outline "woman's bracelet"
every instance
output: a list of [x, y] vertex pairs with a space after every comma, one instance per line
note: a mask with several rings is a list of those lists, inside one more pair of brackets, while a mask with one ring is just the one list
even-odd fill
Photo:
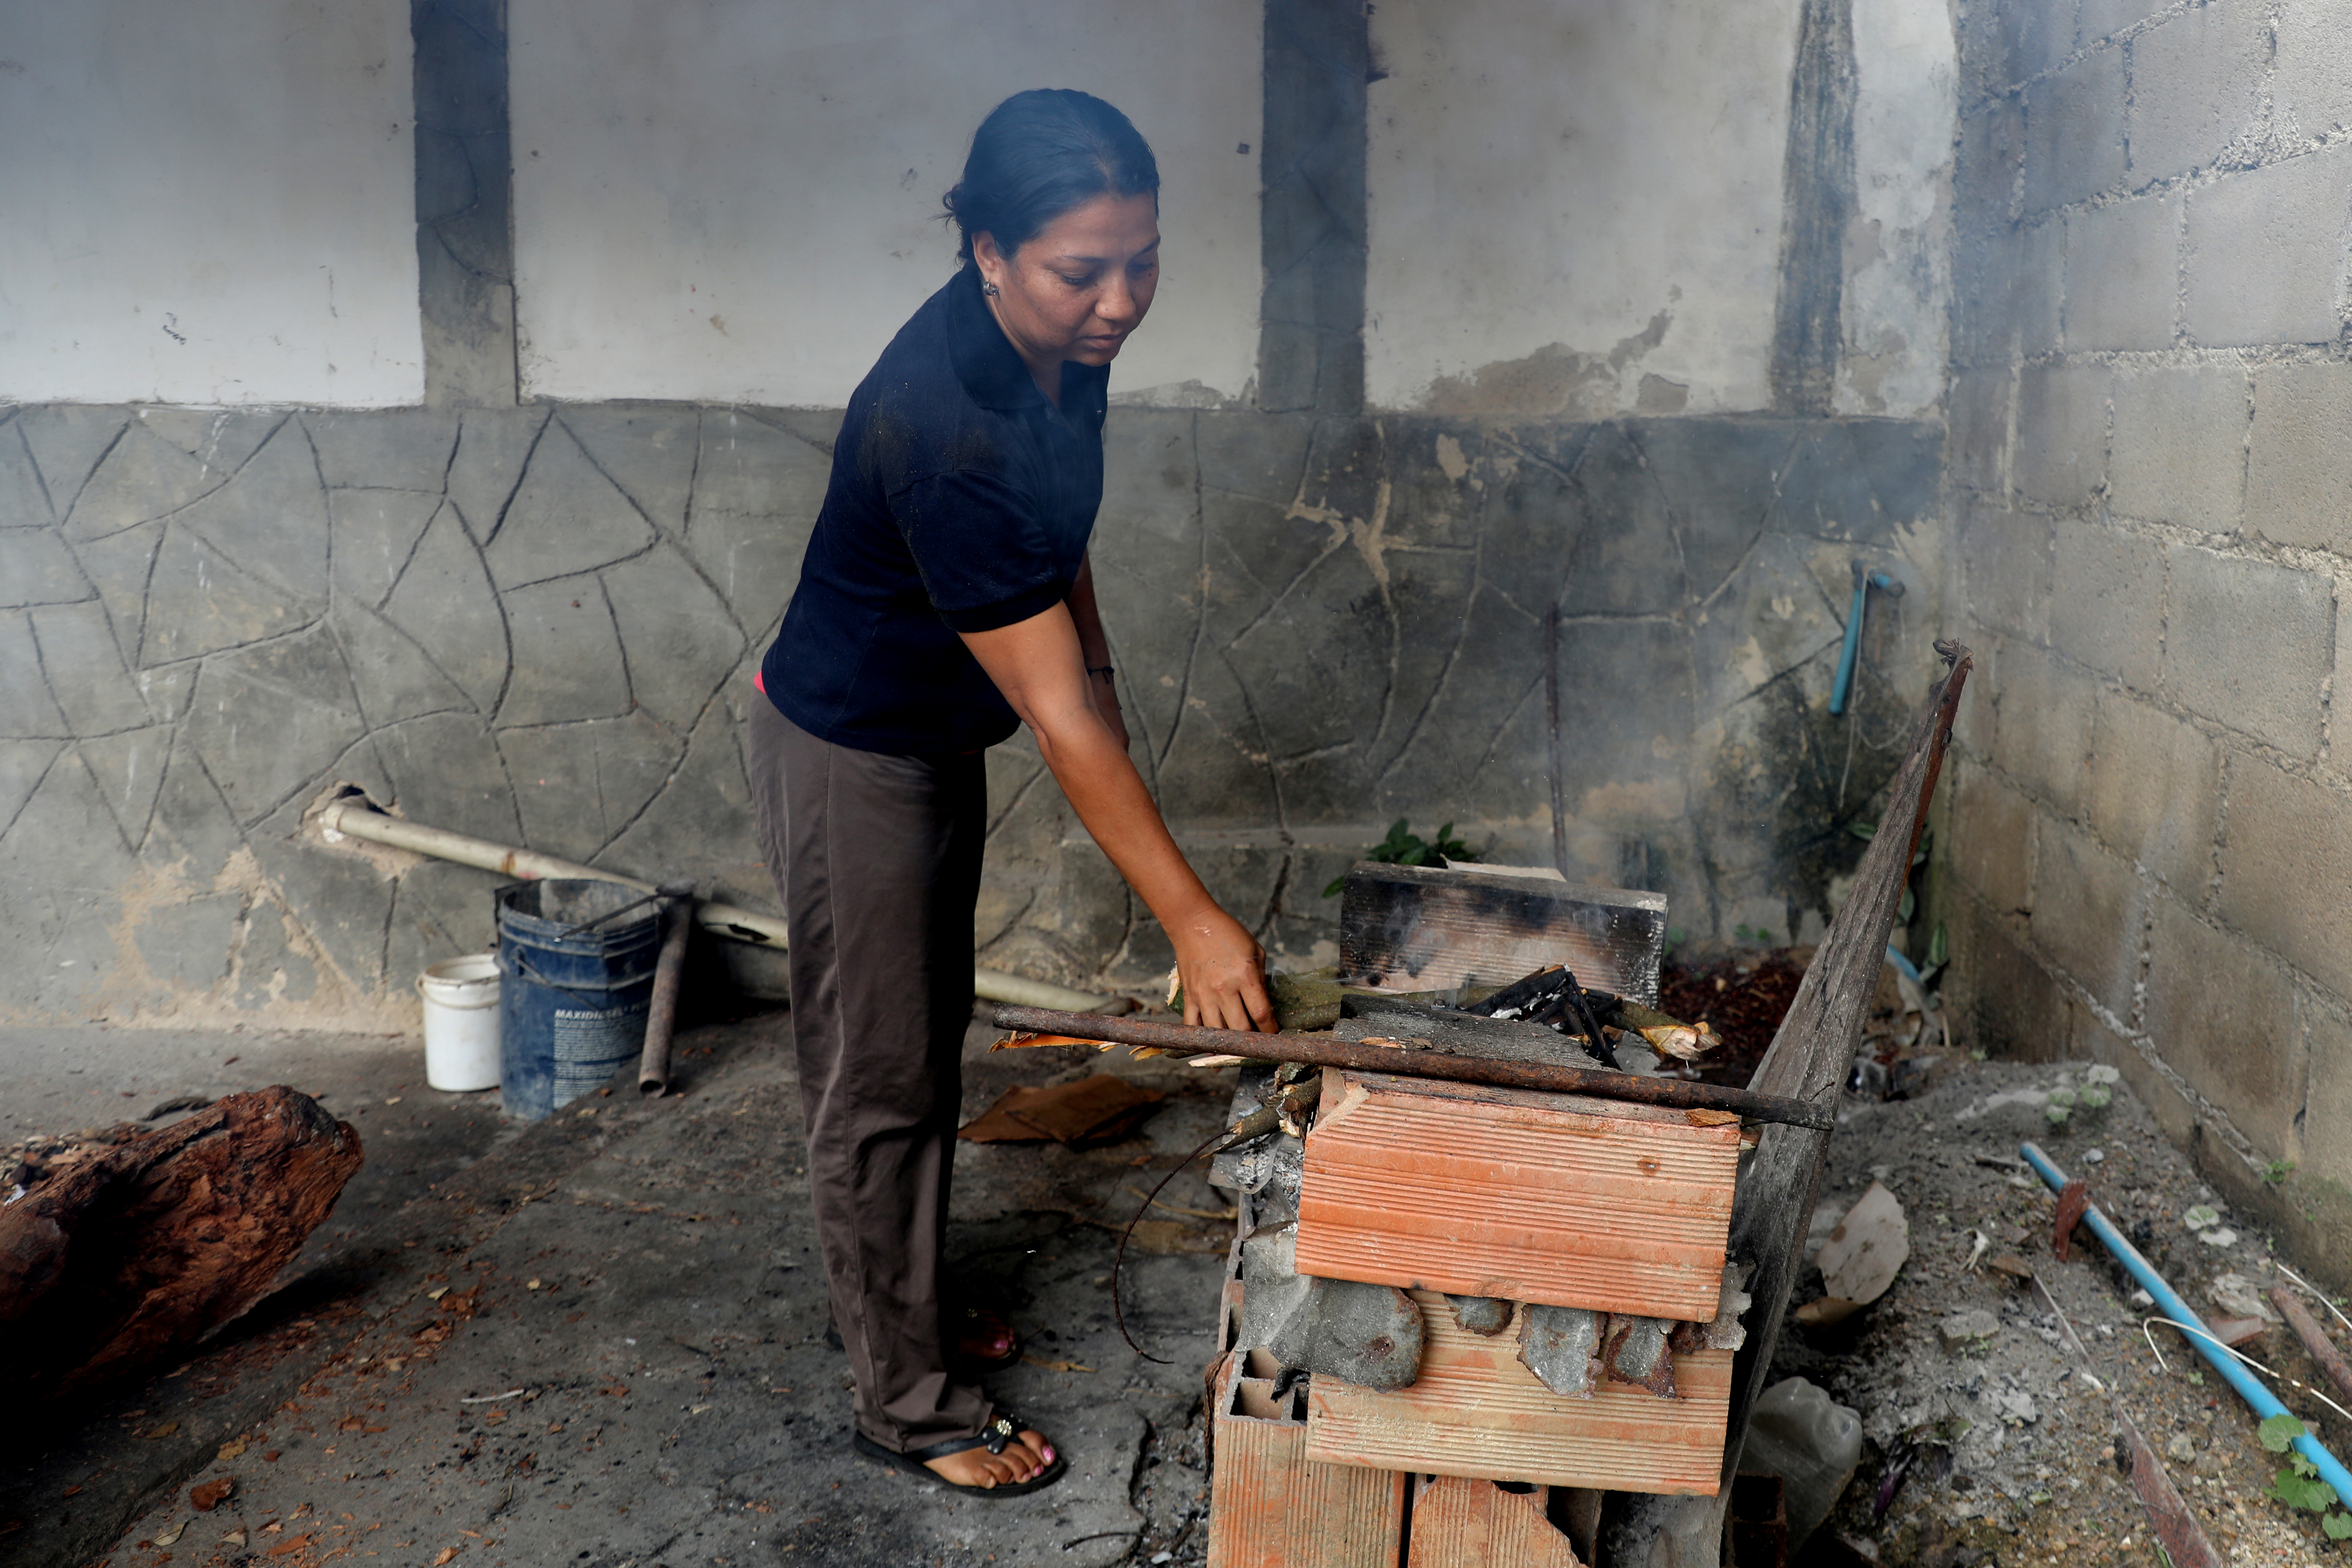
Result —
[[1099, 667], [1086, 667], [1086, 673], [1090, 677], [1098, 676], [1109, 680], [1114, 675], [1114, 667], [1107, 664]]

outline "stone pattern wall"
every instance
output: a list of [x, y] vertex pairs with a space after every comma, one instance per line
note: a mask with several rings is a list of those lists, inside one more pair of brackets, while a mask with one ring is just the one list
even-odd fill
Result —
[[1981, 666], [1956, 770], [1949, 891], [1972, 1026], [1989, 1045], [2112, 1061], [2236, 1197], [2263, 1204], [2342, 1271], [2352, 1242], [2352, 946], [2342, 939], [2341, 891], [2352, 883], [2352, 777], [2332, 727], [2352, 579], [2352, 368], [2345, 363], [2346, 223], [2352, 200], [2352, 13], [2328, 1], [1999, 0], [1963, 10], [1950, 462], [1965, 596]]
[[[416, 820], [648, 877], [696, 876], [714, 896], [773, 907], [752, 843], [738, 728], [823, 492], [836, 413], [597, 405], [330, 414], [53, 405], [0, 411], [0, 1017], [411, 1027], [416, 972], [490, 936], [488, 874], [321, 837], [304, 813], [343, 783]], [[1571, 868], [1582, 877], [1664, 889], [1694, 940], [1818, 928], [1927, 671], [1942, 561], [1938, 432], [1912, 422], [1747, 417], [1486, 426], [1423, 418], [1116, 409], [1097, 567], [1139, 760], [1212, 889], [1282, 953], [1328, 953], [1337, 906], [1320, 889], [1400, 815], [1519, 862], [1551, 859], [1544, 614], [1559, 604], [1562, 779]], [[1166, 951], [1023, 742], [992, 752], [993, 838], [979, 934], [983, 962], [1060, 980], [1139, 979], [1167, 965]], [[1853, 721], [1823, 715], [1855, 556], [1895, 571], [1916, 595], [1876, 615]]]

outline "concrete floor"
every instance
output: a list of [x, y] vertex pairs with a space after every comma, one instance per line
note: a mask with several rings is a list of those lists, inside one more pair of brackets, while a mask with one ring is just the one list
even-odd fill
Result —
[[[1119, 1563], [1201, 1561], [1200, 1370], [1210, 1355], [1227, 1226], [1167, 1212], [1122, 1274], [1128, 1328], [1167, 1365], [1143, 1360], [1119, 1340], [1107, 1287], [1118, 1231], [1147, 1187], [1213, 1131], [1231, 1092], [1231, 1074], [1047, 1051], [987, 1053], [996, 1032], [976, 1025], [967, 1044], [967, 1116], [1010, 1086], [1109, 1071], [1169, 1091], [1170, 1101], [1140, 1136], [1105, 1149], [962, 1144], [950, 1237], [962, 1274], [1011, 1308], [1029, 1357], [989, 1387], [1053, 1436], [1073, 1463], [1062, 1483], [1031, 1499], [981, 1502], [873, 1465], [850, 1453], [845, 1363], [824, 1341], [827, 1314], [804, 1191], [786, 1016], [772, 1014], [683, 1034], [684, 1094], [651, 1102], [621, 1087], [524, 1130], [499, 1121], [494, 1098], [425, 1091], [414, 1040], [28, 1030], [0, 1036], [7, 1137], [140, 1115], [164, 1097], [292, 1081], [361, 1128], [371, 1157], [278, 1293], [186, 1362], [134, 1388], [10, 1425], [0, 1466], [0, 1564], [316, 1564], [342, 1552], [407, 1563], [509, 1564]], [[1194, 1169], [1171, 1184], [1164, 1201], [1205, 1215], [1227, 1206]], [[206, 1513], [190, 1506], [191, 1486], [231, 1479], [231, 1498]]]

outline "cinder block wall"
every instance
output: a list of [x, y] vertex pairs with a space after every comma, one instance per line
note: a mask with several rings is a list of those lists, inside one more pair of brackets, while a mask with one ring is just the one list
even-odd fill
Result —
[[1965, 601], [1981, 668], [1961, 739], [1947, 890], [1958, 931], [1955, 984], [1978, 1039], [1995, 1049], [2114, 1062], [2234, 1199], [2262, 1206], [2341, 1276], [2352, 1260], [2352, 956], [2341, 905], [2352, 880], [2352, 773], [2332, 724], [2352, 570], [2352, 380], [2344, 353], [2347, 224], [2352, 200], [2352, 13], [2328, 0], [2231, 0], [2158, 6], [2145, 0], [2000, 0], [1963, 8], [1949, 459]]

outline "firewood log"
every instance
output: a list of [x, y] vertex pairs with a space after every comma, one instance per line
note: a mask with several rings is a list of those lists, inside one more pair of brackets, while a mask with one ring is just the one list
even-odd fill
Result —
[[0, 1395], [68, 1393], [125, 1377], [212, 1332], [254, 1306], [325, 1216], [363, 1157], [359, 1134], [308, 1097], [283, 1086], [231, 1096], [179, 1122], [43, 1175], [19, 1195], [0, 1194], [0, 1330], [22, 1351], [0, 1364]]

